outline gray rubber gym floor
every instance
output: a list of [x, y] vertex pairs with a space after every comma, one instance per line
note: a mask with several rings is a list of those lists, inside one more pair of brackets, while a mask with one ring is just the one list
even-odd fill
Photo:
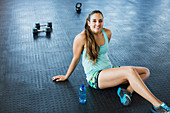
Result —
[[[156, 96], [169, 105], [170, 105], [170, 23], [170, 0], [107, 0], [105, 1], [93, 0], [13, 0], [1, 0], [0, 3], [0, 83], [0, 113], [82, 113], [150, 113], [151, 104], [134, 92], [132, 103], [129, 107], [123, 107], [120, 103], [116, 92], [118, 87], [101, 90], [95, 90], [89, 87], [86, 81], [84, 71], [80, 61], [77, 67], [69, 79], [65, 82], [55, 83], [51, 79], [54, 75], [65, 74], [72, 59], [72, 46], [74, 37], [84, 29], [85, 19], [92, 10], [98, 9], [102, 11], [104, 15], [104, 27], [111, 29], [113, 33], [109, 46], [109, 56], [113, 64], [114, 65], [127, 66], [131, 65], [148, 67], [151, 72], [151, 76], [146, 84], [149, 88]], [[40, 33], [38, 38], [33, 38], [32, 29], [36, 22], [45, 23], [48, 21], [52, 21], [53, 25], [53, 32], [51, 33], [51, 37], [46, 37], [45, 33]], [[83, 105], [79, 104], [78, 99], [78, 91], [81, 84], [85, 84], [87, 89], [87, 103]], [[78, 15], [75, 10], [75, 5], [78, 1], [82, 3], [82, 12]]]

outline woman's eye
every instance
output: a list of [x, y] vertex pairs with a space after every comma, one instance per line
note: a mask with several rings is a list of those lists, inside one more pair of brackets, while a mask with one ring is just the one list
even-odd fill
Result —
[[99, 20], [100, 23], [104, 21], [103, 20]]
[[104, 21], [102, 20], [95, 20], [94, 18], [93, 22], [97, 22], [98, 21], [100, 23]]

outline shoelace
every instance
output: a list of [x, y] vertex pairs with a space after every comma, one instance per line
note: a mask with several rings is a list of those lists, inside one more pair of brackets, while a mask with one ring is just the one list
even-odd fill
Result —
[[170, 109], [164, 102], [162, 106], [165, 110], [170, 111]]

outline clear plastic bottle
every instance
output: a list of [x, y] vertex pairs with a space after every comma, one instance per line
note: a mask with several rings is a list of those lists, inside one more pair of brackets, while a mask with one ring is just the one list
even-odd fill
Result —
[[79, 89], [79, 102], [82, 103], [86, 103], [86, 87], [85, 89], [84, 85], [83, 83]]

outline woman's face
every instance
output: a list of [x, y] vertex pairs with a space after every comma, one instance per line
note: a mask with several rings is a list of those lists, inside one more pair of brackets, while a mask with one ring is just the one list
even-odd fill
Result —
[[101, 30], [103, 27], [103, 17], [100, 13], [96, 13], [90, 16], [90, 23], [88, 20], [88, 25], [89, 25], [91, 30], [93, 33], [97, 33], [101, 32]]

